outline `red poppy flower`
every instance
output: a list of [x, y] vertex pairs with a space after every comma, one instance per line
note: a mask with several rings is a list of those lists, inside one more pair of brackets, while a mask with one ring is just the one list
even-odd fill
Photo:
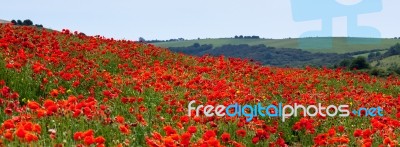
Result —
[[242, 129], [240, 129], [236, 131], [236, 134], [241, 137], [245, 137], [246, 135], [246, 131]]
[[119, 115], [115, 117], [115, 121], [121, 124], [123, 124], [125, 122], [125, 118], [121, 116], [119, 116]]
[[82, 139], [83, 139], [84, 136], [82, 132], [76, 132], [76, 134], [75, 132], [73, 136], [74, 140], [78, 141]]
[[25, 138], [25, 135], [29, 132], [26, 131], [22, 128], [18, 128], [16, 131], [16, 133], [17, 137], [21, 138]]
[[353, 136], [356, 137], [360, 137], [362, 134], [362, 130], [361, 129], [357, 129], [356, 131], [355, 129]]
[[197, 132], [197, 128], [194, 126], [189, 126], [188, 128], [188, 132], [192, 134]]
[[259, 137], [253, 137], [252, 142], [253, 144], [257, 144], [259, 141], [260, 140]]
[[14, 139], [13, 132], [12, 134], [11, 130], [7, 130], [4, 134], [4, 136], [7, 140], [12, 141]]
[[209, 140], [211, 138], [216, 137], [215, 131], [213, 130], [210, 130], [206, 131], [203, 135], [203, 139], [205, 140]]
[[171, 137], [168, 137], [163, 139], [164, 143], [165, 146], [168, 147], [174, 147], [175, 146], [175, 142], [174, 141]]
[[190, 140], [192, 135], [191, 134], [187, 132], [188, 133], [183, 133], [181, 136], [181, 144], [185, 145], [183, 146], [188, 146], [190, 144]]
[[95, 142], [98, 144], [104, 144], [105, 142], [106, 141], [104, 137], [100, 136], [99, 136], [95, 138]]
[[11, 120], [7, 120], [3, 122], [2, 126], [6, 129], [10, 129], [15, 127], [14, 122]]
[[124, 134], [130, 134], [130, 130], [127, 126], [123, 125], [120, 125], [119, 127], [120, 131]]
[[225, 132], [225, 134], [224, 132], [221, 136], [221, 138], [223, 142], [227, 142], [230, 141], [231, 136], [230, 135], [230, 134]]
[[37, 141], [38, 139], [39, 138], [35, 135], [31, 133], [27, 133], [24, 138], [26, 142], [28, 142]]
[[163, 128], [166, 133], [167, 137], [168, 136], [172, 134], [176, 134], [176, 131], [170, 126], [166, 126]]
[[95, 138], [92, 136], [88, 136], [84, 137], [84, 138], [83, 142], [84, 140], [84, 144], [89, 145], [96, 143], [95, 142]]
[[189, 122], [189, 116], [185, 115], [183, 116], [181, 116], [180, 119], [181, 123], [185, 123]]
[[52, 91], [51, 89], [50, 95], [53, 97], [57, 97], [59, 95], [59, 91], [57, 89], [53, 89]]
[[13, 111], [11, 108], [8, 107], [4, 109], [4, 113], [8, 115], [12, 115]]
[[52, 100], [47, 99], [48, 100], [45, 100], [43, 105], [46, 109], [47, 108], [51, 106], [56, 105], [54, 101]]
[[31, 101], [29, 101], [27, 105], [30, 109], [36, 110], [36, 109], [40, 108], [40, 106], [37, 102]]

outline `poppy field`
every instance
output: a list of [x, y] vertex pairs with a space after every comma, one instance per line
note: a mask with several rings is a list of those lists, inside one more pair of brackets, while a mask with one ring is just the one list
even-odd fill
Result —
[[[0, 30], [0, 146], [115, 146], [185, 147], [198, 146], [206, 147], [231, 146], [237, 147], [246, 146], [360, 146], [367, 147], [374, 146], [391, 147], [400, 146], [400, 81], [398, 77], [379, 78], [363, 73], [350, 72], [340, 69], [314, 68], [283, 68], [264, 66], [242, 59], [206, 56], [197, 57], [174, 53], [154, 45], [125, 40], [116, 40], [99, 36], [86, 36], [76, 31], [62, 30], [61, 32], [31, 27], [2, 24]], [[206, 105], [255, 104], [260, 102], [266, 104], [294, 104], [313, 105], [319, 103], [326, 105], [349, 105], [351, 110], [363, 107], [382, 107], [385, 116], [379, 117], [359, 116], [352, 114], [348, 117], [291, 117], [282, 122], [281, 118], [265, 117], [255, 117], [248, 123], [245, 117], [211, 117], [188, 115], [188, 102], [196, 100], [196, 105]]]

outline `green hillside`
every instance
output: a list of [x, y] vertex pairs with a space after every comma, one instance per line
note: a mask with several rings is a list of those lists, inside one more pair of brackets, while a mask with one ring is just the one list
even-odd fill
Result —
[[[356, 58], [356, 57], [363, 56], [363, 57], [368, 58], [368, 55], [371, 53], [364, 53], [363, 54], [359, 54], [352, 56]], [[379, 51], [380, 54], [383, 54], [388, 51], [386, 50], [382, 51]]]
[[[400, 39], [381, 39], [380, 43], [370, 44], [347, 44], [347, 38], [343, 37], [335, 37], [332, 42], [333, 46], [327, 49], [318, 48], [318, 45], [331, 38], [311, 38], [303, 39], [317, 46], [307, 46], [306, 48], [299, 46], [299, 39], [236, 39], [232, 38], [210, 39], [190, 40], [180, 41], [164, 42], [152, 43], [161, 47], [184, 47], [193, 45], [194, 43], [205, 44], [211, 44], [215, 47], [219, 47], [223, 45], [229, 44], [236, 45], [242, 44], [255, 45], [263, 44], [267, 46], [275, 47], [280, 48], [298, 48], [313, 52], [330, 53], [345, 53], [359, 51], [377, 49], [383, 49], [388, 48], [396, 43], [400, 43]], [[369, 38], [351, 38], [357, 41], [364, 42], [368, 42]]]
[[382, 69], [386, 69], [392, 66], [399, 65], [400, 65], [400, 55], [395, 55], [393, 56], [387, 57], [377, 61], [373, 61], [371, 64], [372, 67], [378, 67]]

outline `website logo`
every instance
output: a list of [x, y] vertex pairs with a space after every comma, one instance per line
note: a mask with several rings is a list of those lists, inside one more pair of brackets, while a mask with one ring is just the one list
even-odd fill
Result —
[[[254, 117], [258, 116], [263, 117], [281, 117], [283, 123], [288, 118], [293, 116], [296, 117], [301, 116], [306, 117], [308, 116], [313, 117], [318, 116], [329, 117], [333, 117], [337, 116], [342, 117], [346, 117], [350, 116], [349, 105], [340, 105], [338, 106], [334, 105], [330, 105], [325, 107], [320, 103], [317, 105], [310, 105], [306, 106], [295, 103], [294, 105], [284, 105], [280, 102], [277, 106], [272, 104], [265, 106], [261, 103], [254, 105], [239, 105], [238, 103], [232, 104], [228, 106], [220, 105], [215, 106], [209, 105], [199, 105], [196, 107], [191, 106], [197, 101], [192, 100], [188, 105], [188, 115], [191, 116], [193, 111], [196, 111], [196, 116], [200, 116], [200, 113], [204, 114], [206, 117], [210, 117], [214, 116], [223, 117], [226, 115], [230, 117], [236, 117], [234, 116], [242, 117], [246, 117], [247, 122], [251, 121]], [[381, 107], [371, 108], [364, 108], [364, 107], [357, 110], [350, 111], [356, 116], [369, 116], [373, 117], [378, 116], [383, 116], [383, 110]]]

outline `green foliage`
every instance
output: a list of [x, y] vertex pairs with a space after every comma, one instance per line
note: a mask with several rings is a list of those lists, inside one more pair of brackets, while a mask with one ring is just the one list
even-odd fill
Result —
[[387, 57], [395, 55], [400, 55], [400, 44], [398, 43], [394, 44], [396, 45], [390, 47], [389, 49], [383, 56]]
[[39, 28], [43, 28], [43, 25], [41, 24], [35, 24], [35, 26]]
[[192, 55], [203, 55], [206, 53], [204, 52], [210, 50], [214, 47], [211, 45], [201, 45], [198, 43], [196, 43], [191, 46], [187, 47], [183, 47], [169, 48], [171, 51], [181, 53]]
[[368, 58], [369, 60], [375, 58], [376, 56], [377, 55], [373, 52], [372, 52], [368, 54]]
[[260, 39], [260, 37], [258, 36], [252, 35], [254, 36], [242, 36], [244, 35], [237, 36], [237, 35], [233, 37], [236, 39]]
[[374, 76], [385, 77], [389, 75], [391, 75], [386, 71], [382, 69], [374, 68], [373, 69], [369, 71], [369, 74]]
[[400, 68], [398, 64], [392, 64], [387, 70], [390, 72], [392, 72], [400, 75]]
[[360, 56], [354, 59], [353, 60], [350, 66], [350, 69], [368, 69], [370, 66], [365, 57]]
[[32, 72], [31, 68], [27, 66], [23, 67], [20, 71], [11, 70], [3, 67], [5, 67], [5, 63], [4, 61], [0, 61], [0, 72], [0, 79], [4, 80], [8, 85], [11, 89], [19, 89], [20, 101], [21, 104], [24, 104], [25, 100], [23, 99], [31, 99], [36, 100], [40, 98], [38, 97], [43, 97], [46, 95], [43, 90], [43, 89], [40, 88], [40, 77], [34, 78], [30, 76]]
[[27, 19], [23, 21], [19, 20], [15, 21], [17, 20], [12, 20], [11, 23], [15, 24], [13, 25], [26, 26], [34, 26], [38, 28], [43, 28], [43, 25], [41, 24], [34, 24], [33, 21], [29, 20], [31, 19]]
[[197, 48], [201, 46], [200, 45], [199, 43], [195, 43], [194, 45], [193, 43], [193, 47]]
[[376, 52], [375, 55], [375, 57], [377, 57], [381, 56], [381, 52]]
[[350, 59], [346, 59], [342, 61], [341, 61], [339, 65], [341, 67], [346, 67], [346, 68], [350, 66], [352, 61]]
[[33, 24], [33, 22], [31, 20], [27, 19], [23, 21], [23, 25], [28, 26], [34, 25]]
[[138, 41], [139, 39], [139, 42], [145, 42], [146, 41], [143, 37], [139, 37]]
[[23, 25], [22, 21], [21, 20], [17, 20], [17, 23], [15, 24], [19, 25]]

